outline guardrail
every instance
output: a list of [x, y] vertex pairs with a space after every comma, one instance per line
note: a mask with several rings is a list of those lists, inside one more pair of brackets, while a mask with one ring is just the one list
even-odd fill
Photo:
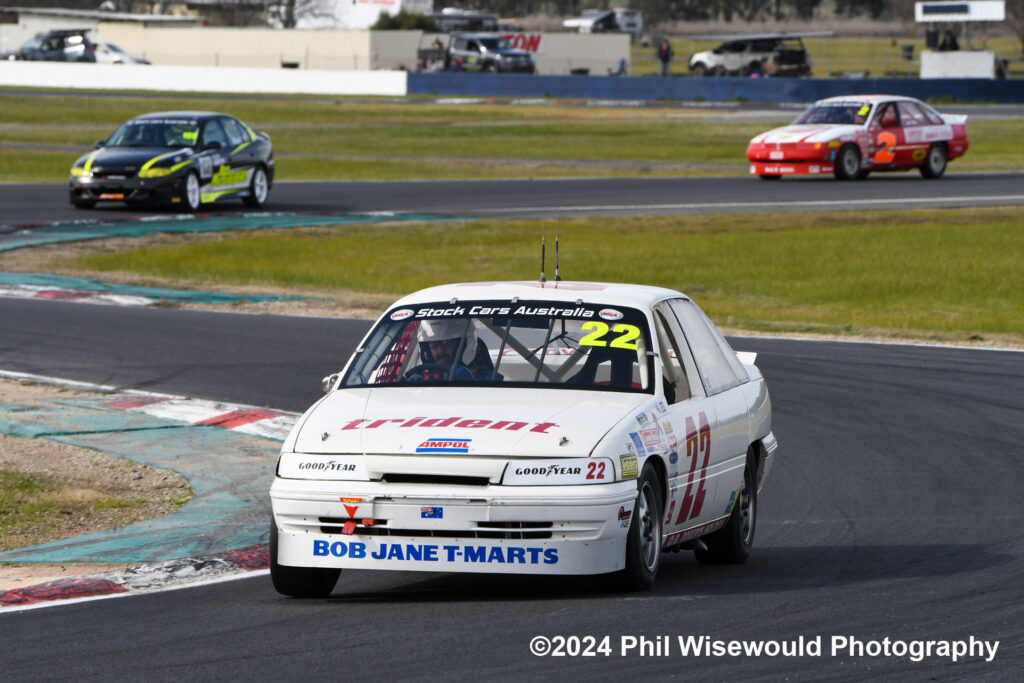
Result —
[[1024, 80], [881, 78], [850, 78], [828, 79], [729, 77], [706, 78], [677, 77], [553, 76], [530, 76], [510, 74], [410, 73], [408, 79], [408, 95], [457, 95], [491, 97], [554, 97], [558, 98], [703, 101], [808, 102], [832, 96], [880, 93], [905, 95], [922, 99], [947, 98], [965, 102], [994, 103], [1024, 103]]
[[808, 102], [830, 96], [878, 93], [907, 95], [924, 99], [944, 98], [967, 102], [992, 103], [1024, 103], [1024, 79], [940, 79], [884, 78], [816, 79], [722, 77], [718, 78], [591, 76], [558, 76], [463, 73], [407, 73], [403, 71], [355, 71], [185, 66], [158, 66], [0, 61], [0, 86], [153, 91], [406, 96], [411, 95], [452, 95], [498, 97], [545, 97], [595, 99], [702, 101]]

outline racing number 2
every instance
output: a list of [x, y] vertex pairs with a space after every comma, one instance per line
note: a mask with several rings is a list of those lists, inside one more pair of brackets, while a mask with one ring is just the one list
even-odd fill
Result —
[[896, 136], [892, 133], [887, 131], [879, 134], [876, 139], [876, 143], [879, 147], [874, 157], [874, 164], [885, 164], [892, 163], [895, 158], [894, 149], [897, 143]]
[[[698, 415], [699, 428], [695, 425], [693, 417], [686, 417], [686, 450], [687, 456], [690, 460], [690, 467], [685, 492], [680, 505], [680, 511], [674, 524], [678, 525], [696, 517], [700, 514], [706, 495], [706, 478], [710, 455], [711, 445], [711, 433], [706, 414], [702, 411]], [[703, 460], [700, 469], [696, 492], [693, 491], [698, 459], [703, 455]]]

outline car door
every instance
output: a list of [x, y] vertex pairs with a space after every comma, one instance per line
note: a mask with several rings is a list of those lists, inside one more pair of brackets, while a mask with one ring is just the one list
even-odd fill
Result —
[[645, 429], [657, 429], [669, 447], [668, 464], [668, 493], [664, 508], [665, 546], [671, 546], [702, 535], [701, 527], [718, 518], [719, 476], [722, 467], [721, 455], [725, 452], [719, 444], [718, 416], [715, 400], [707, 395], [698, 369], [681, 328], [669, 302], [662, 302], [654, 308], [655, 331], [659, 339], [667, 406], [652, 413], [655, 425], [641, 426], [640, 433]]
[[931, 130], [929, 120], [915, 102], [909, 101], [900, 101], [897, 105], [902, 131], [905, 141], [905, 145], [895, 153], [898, 166], [918, 166], [922, 164], [927, 154], [932, 138], [929, 134]]
[[899, 157], [905, 146], [905, 137], [901, 127], [898, 109], [895, 102], [884, 102], [876, 108], [875, 115], [868, 127], [872, 141], [871, 160], [873, 168], [895, 168], [899, 166]]
[[[702, 505], [698, 506], [701, 490], [695, 485], [690, 511], [685, 510], [688, 500], [685, 490], [680, 498], [680, 511], [673, 523], [688, 514], [690, 518], [682, 527], [724, 524], [742, 486], [750, 429], [750, 398], [743, 386], [749, 382], [749, 376], [726, 341], [703, 312], [690, 300], [679, 298], [667, 302], [673, 316], [669, 321], [670, 326], [685, 339], [684, 359], [688, 351], [700, 387], [694, 390], [694, 395], [704, 394], [704, 399], [697, 403], [697, 410], [688, 410], [684, 422], [686, 463], [698, 470], [694, 482], [704, 481]], [[693, 461], [690, 454], [695, 451], [700, 458], [699, 463]]]

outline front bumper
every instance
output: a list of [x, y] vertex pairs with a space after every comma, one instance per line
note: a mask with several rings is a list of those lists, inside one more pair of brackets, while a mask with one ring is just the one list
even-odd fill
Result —
[[831, 174], [834, 170], [834, 163], [827, 161], [751, 161], [749, 171], [750, 175], [812, 175]]
[[99, 201], [122, 201], [132, 203], [179, 203], [184, 201], [184, 175], [159, 178], [81, 177], [70, 177], [69, 182], [69, 194], [72, 199]]
[[278, 563], [286, 566], [487, 573], [574, 575], [614, 572], [624, 568], [626, 538], [636, 496], [636, 480], [585, 486], [478, 486], [399, 484], [372, 482], [300, 480], [276, 478], [270, 492], [275, 522], [278, 529]]

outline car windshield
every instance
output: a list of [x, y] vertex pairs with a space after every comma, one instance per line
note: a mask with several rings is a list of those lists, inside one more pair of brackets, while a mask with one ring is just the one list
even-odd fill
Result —
[[505, 50], [510, 48], [508, 41], [503, 38], [495, 37], [491, 38], [483, 38], [479, 40], [480, 44], [487, 48], [489, 50]]
[[861, 125], [866, 121], [871, 110], [871, 105], [863, 102], [835, 102], [837, 103], [817, 104], [796, 119], [795, 124], [850, 124]]
[[146, 119], [130, 121], [124, 124], [107, 140], [106, 147], [164, 147], [168, 148], [193, 147], [197, 145], [199, 134], [199, 124], [196, 120], [174, 119]]
[[647, 319], [639, 310], [591, 303], [507, 300], [426, 303], [395, 309], [385, 315], [356, 354], [340, 386], [349, 387], [429, 384], [580, 389], [653, 393], [651, 345]]

